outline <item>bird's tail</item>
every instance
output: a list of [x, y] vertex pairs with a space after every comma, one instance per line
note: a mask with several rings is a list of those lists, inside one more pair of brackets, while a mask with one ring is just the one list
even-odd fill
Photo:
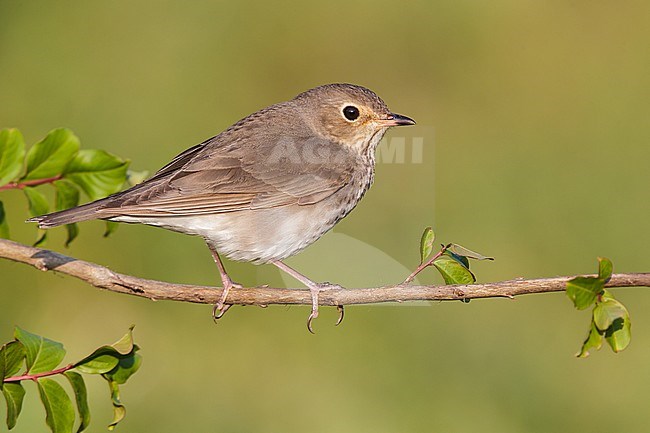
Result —
[[105, 218], [110, 216], [100, 210], [104, 208], [106, 200], [104, 199], [88, 203], [80, 206], [35, 217], [28, 219], [27, 222], [34, 222], [38, 223], [39, 228], [50, 228], [66, 224], [70, 224], [93, 219]]

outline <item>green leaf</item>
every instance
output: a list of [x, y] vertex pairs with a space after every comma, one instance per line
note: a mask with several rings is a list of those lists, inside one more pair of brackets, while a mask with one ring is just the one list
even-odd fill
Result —
[[580, 310], [586, 309], [594, 303], [598, 295], [602, 293], [604, 285], [604, 282], [598, 278], [592, 277], [575, 277], [567, 282], [566, 291], [567, 296], [572, 300], [576, 308]]
[[[134, 352], [132, 355], [121, 357], [116, 367], [108, 373], [103, 374], [104, 378], [111, 382], [115, 382], [119, 384], [123, 384], [140, 368], [142, 361], [142, 356]], [[137, 350], [137, 346], [135, 346], [135, 350]]]
[[473, 274], [459, 261], [450, 255], [444, 254], [434, 261], [433, 264], [438, 270], [442, 276], [446, 284], [473, 284], [476, 280]]
[[75, 417], [74, 409], [71, 400], [61, 385], [52, 379], [42, 378], [37, 381], [41, 400], [45, 408], [46, 414], [46, 423], [53, 433], [71, 433], [73, 429]]
[[74, 364], [75, 368], [84, 373], [95, 374], [107, 373], [116, 368], [121, 358], [132, 355], [138, 347], [133, 342], [132, 333], [133, 327], [131, 327], [127, 333], [116, 342], [111, 345], [102, 346], [86, 357]]
[[[55, 202], [57, 211], [74, 207], [79, 204], [79, 198], [80, 194], [78, 188], [72, 182], [65, 180], [58, 180], [53, 182], [56, 192], [56, 198]], [[65, 244], [66, 248], [78, 236], [78, 225], [74, 223], [66, 225], [67, 233], [67, 238]]]
[[16, 375], [15, 374], [19, 371], [25, 357], [25, 347], [18, 341], [15, 340], [3, 345], [0, 349], [0, 384], [3, 379]]
[[114, 430], [115, 426], [125, 417], [126, 411], [125, 407], [120, 400], [119, 390], [119, 386], [116, 382], [112, 381], [108, 381], [109, 386], [111, 394], [111, 399], [113, 406], [113, 411], [114, 413], [113, 420], [108, 427], [109, 431]]
[[426, 227], [422, 235], [420, 243], [421, 264], [429, 257], [433, 249], [433, 243], [435, 239], [435, 235], [431, 227]]
[[452, 243], [448, 248], [448, 250], [460, 256], [466, 257], [470, 259], [479, 260], [494, 260], [494, 257], [485, 256], [478, 253], [474, 251], [468, 249], [460, 245]]
[[49, 209], [49, 205], [44, 195], [33, 187], [24, 187], [23, 191], [27, 198], [29, 207], [29, 211], [32, 216], [37, 216], [42, 215], [48, 213]]
[[[23, 191], [28, 201], [29, 211], [32, 216], [39, 216], [48, 213], [49, 209], [49, 205], [44, 195], [33, 187], [24, 187]], [[42, 229], [37, 229], [37, 240], [34, 245], [37, 246], [42, 244], [46, 240], [47, 232]]]
[[23, 168], [23, 161], [25, 154], [25, 145], [23, 137], [18, 129], [12, 128], [10, 129], [4, 129], [0, 130], [0, 186], [4, 185], [16, 179], [20, 174]]
[[568, 281], [566, 291], [567, 295], [573, 302], [577, 309], [585, 309], [592, 305], [596, 300], [598, 296], [604, 294], [604, 285], [608, 282], [611, 277], [613, 269], [613, 264], [608, 258], [599, 258], [599, 273], [598, 277], [576, 277]]
[[614, 352], [617, 353], [625, 349], [629, 345], [631, 338], [631, 323], [628, 315], [627, 317], [615, 319], [609, 328], [605, 332], [605, 338], [608, 343]]
[[590, 331], [582, 346], [580, 352], [575, 356], [582, 358], [589, 356], [589, 350], [594, 349], [599, 350], [602, 345], [602, 336], [600, 332], [592, 320]]
[[92, 200], [96, 200], [117, 192], [121, 189], [126, 179], [126, 173], [129, 163], [107, 152], [100, 150], [81, 150], [67, 166], [64, 173], [64, 178], [68, 179], [76, 183], [86, 194]]
[[10, 236], [9, 228], [8, 223], [6, 217], [6, 213], [2, 201], [0, 201], [0, 238], [8, 239]]
[[593, 317], [594, 323], [599, 330], [603, 332], [607, 330], [613, 323], [618, 318], [624, 319], [629, 316], [627, 309], [618, 301], [614, 299], [608, 299], [601, 302], [598, 302], [593, 312]]
[[612, 262], [608, 259], [603, 257], [598, 257], [599, 265], [599, 278], [603, 283], [607, 283], [611, 278], [613, 270], [613, 266]]
[[119, 340], [110, 346], [120, 354], [117, 365], [110, 371], [103, 374], [103, 377], [110, 382], [114, 382], [118, 384], [122, 384], [126, 382], [130, 376], [137, 372], [142, 362], [142, 357], [135, 352], [139, 350], [139, 347], [133, 343], [132, 333], [134, 326], [131, 326], [128, 332]]
[[70, 130], [64, 128], [60, 128], [51, 131], [43, 140], [37, 143], [28, 150], [26, 160], [27, 164], [26, 175], [22, 178], [26, 180], [50, 178], [61, 174], [67, 165], [79, 150], [80, 145], [79, 140]]
[[15, 425], [22, 408], [22, 404], [25, 393], [23, 386], [18, 382], [10, 382], [2, 384], [1, 388], [7, 404], [7, 414], [6, 421], [8, 429], [12, 429]]
[[138, 349], [136, 344], [134, 344], [133, 339], [133, 330], [135, 326], [131, 324], [127, 333], [114, 343], [110, 346], [123, 355], [128, 355], [133, 351]]
[[109, 372], [118, 364], [120, 355], [112, 348], [106, 346], [96, 350], [92, 354], [75, 364], [75, 368], [84, 373], [91, 374], [99, 374]]
[[465, 256], [460, 255], [448, 249], [443, 253], [453, 258], [458, 261], [465, 267], [466, 267], [469, 271], [470, 267], [469, 259]]
[[76, 372], [66, 371], [64, 374], [69, 380], [74, 392], [80, 419], [80, 424], [77, 433], [84, 431], [88, 426], [90, 422], [90, 412], [87, 400], [87, 390], [82, 376]]
[[15, 338], [22, 343], [25, 349], [26, 357], [27, 371], [31, 374], [46, 372], [55, 369], [60, 363], [64, 357], [66, 352], [62, 344], [34, 334], [28, 332], [16, 326], [14, 334]]
[[111, 221], [105, 221], [105, 230], [103, 236], [103, 237], [107, 237], [111, 235], [117, 229], [119, 225], [117, 222]]

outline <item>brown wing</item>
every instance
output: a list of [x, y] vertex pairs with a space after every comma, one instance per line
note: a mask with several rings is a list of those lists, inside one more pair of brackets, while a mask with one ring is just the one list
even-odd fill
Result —
[[[330, 196], [352, 180], [355, 157], [337, 144], [315, 139], [302, 130], [295, 130], [288, 134], [286, 130], [249, 125], [246, 134], [237, 134], [237, 125], [208, 141], [185, 151], [156, 173], [151, 179], [119, 195], [105, 207], [103, 212], [118, 215], [145, 216], [189, 216], [293, 205], [306, 205], [316, 203]], [[287, 135], [300, 138], [286, 139]], [[333, 149], [337, 154], [332, 158]]]

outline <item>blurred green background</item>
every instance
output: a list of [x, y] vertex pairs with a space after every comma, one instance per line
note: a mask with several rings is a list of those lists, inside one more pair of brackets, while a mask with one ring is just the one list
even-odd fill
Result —
[[[375, 185], [355, 211], [320, 241], [289, 262], [311, 277], [356, 287], [395, 283], [418, 263], [418, 239], [424, 226], [433, 225], [441, 242], [457, 242], [498, 259], [474, 266], [480, 282], [594, 272], [598, 255], [610, 257], [618, 272], [649, 271], [650, 217], [650, 72], [649, 2], [420, 1], [324, 2], [110, 1], [0, 1], [0, 127], [19, 127], [30, 144], [62, 125], [79, 135], [84, 148], [101, 148], [131, 159], [133, 169], [154, 171], [179, 152], [215, 134], [255, 110], [326, 82], [353, 82], [374, 89], [394, 111], [416, 118], [418, 126], [391, 131], [388, 138], [405, 137], [406, 163], [379, 163]], [[118, 432], [401, 432], [442, 431], [449, 432], [646, 431], [650, 418], [647, 403], [650, 396], [650, 293], [640, 288], [615, 292], [631, 311], [634, 338], [630, 347], [618, 356], [605, 349], [582, 361], [573, 357], [588, 330], [589, 313], [576, 311], [563, 294], [433, 304], [348, 307], [345, 322], [335, 329], [336, 311], [325, 307], [311, 336], [305, 328], [308, 307], [233, 308], [217, 326], [212, 323], [209, 306], [152, 301], [100, 291], [73, 279], [0, 260], [0, 341], [9, 341], [14, 324], [65, 343], [71, 360], [121, 336], [132, 322], [144, 357], [143, 367], [121, 391], [128, 413]], [[217, 285], [219, 276], [201, 240], [150, 227], [123, 225], [111, 238], [103, 239], [101, 222], [82, 223], [80, 238], [65, 251], [63, 229], [52, 230], [48, 247], [128, 274], [177, 282]], [[227, 262], [232, 277], [242, 283], [298, 286], [269, 267]], [[32, 243], [36, 230], [24, 224], [27, 204], [19, 191], [0, 194], [8, 209], [14, 240]], [[93, 432], [103, 432], [112, 414], [104, 381], [89, 379]], [[27, 383], [28, 395], [16, 432], [45, 431], [44, 414], [33, 385]], [[410, 163], [411, 142], [421, 136], [424, 144], [423, 163]], [[419, 280], [428, 283], [440, 282], [432, 270]]]

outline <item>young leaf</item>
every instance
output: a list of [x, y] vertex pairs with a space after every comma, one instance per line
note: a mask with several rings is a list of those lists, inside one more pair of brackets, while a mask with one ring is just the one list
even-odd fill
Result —
[[23, 137], [18, 129], [12, 128], [10, 129], [4, 129], [0, 130], [0, 186], [4, 185], [17, 178], [23, 170], [23, 161], [25, 154], [25, 145]]
[[470, 265], [468, 257], [460, 255], [448, 249], [447, 249], [444, 254], [449, 256], [453, 258], [459, 262], [465, 267], [469, 270], [470, 269]]
[[80, 424], [77, 433], [80, 433], [86, 429], [90, 422], [90, 413], [87, 401], [87, 390], [82, 376], [76, 372], [66, 371], [64, 374], [69, 380], [74, 392], [80, 419]]
[[[62, 210], [78, 206], [80, 193], [76, 186], [73, 183], [66, 180], [58, 180], [52, 183], [56, 190], [56, 197], [55, 201], [56, 205], [56, 210]], [[67, 224], [66, 227], [68, 235], [65, 244], [66, 248], [78, 236], [78, 226], [74, 222], [73, 224]]]
[[81, 150], [68, 165], [64, 172], [64, 178], [71, 180], [81, 188], [91, 200], [96, 200], [119, 191], [122, 187], [126, 179], [126, 173], [129, 162], [102, 150]]
[[576, 308], [580, 310], [586, 309], [594, 303], [597, 297], [603, 290], [604, 282], [598, 278], [592, 277], [575, 277], [567, 282], [566, 291], [567, 296], [572, 300]]
[[113, 406], [113, 413], [114, 411], [113, 421], [109, 424], [108, 429], [110, 431], [114, 430], [115, 426], [125, 417], [126, 411], [124, 406], [120, 400], [119, 389], [119, 385], [113, 381], [108, 382], [111, 394], [111, 399]]
[[103, 377], [110, 382], [114, 382], [118, 384], [123, 384], [135, 373], [136, 373], [140, 366], [142, 361], [142, 357], [134, 352], [139, 348], [135, 345], [133, 354], [120, 358], [116, 367], [108, 373], [103, 374]]
[[51, 131], [43, 140], [37, 143], [28, 150], [26, 159], [27, 167], [23, 180], [50, 178], [61, 174], [66, 166], [80, 149], [79, 139], [69, 130], [64, 128], [60, 128]]
[[596, 301], [597, 296], [604, 293], [604, 285], [608, 282], [611, 277], [613, 269], [613, 264], [608, 258], [599, 258], [599, 273], [598, 277], [577, 277], [572, 279], [567, 282], [566, 294], [574, 303], [577, 309], [586, 309]]
[[104, 347], [98, 349], [82, 360], [75, 364], [75, 368], [80, 371], [87, 374], [99, 374], [109, 372], [118, 365], [120, 355], [112, 348], [104, 346]]
[[582, 346], [580, 352], [575, 356], [582, 358], [589, 356], [589, 350], [594, 349], [599, 350], [602, 345], [602, 336], [600, 332], [592, 320], [590, 331]]
[[25, 394], [25, 390], [19, 382], [10, 382], [2, 384], [2, 392], [5, 398], [7, 407], [7, 414], [6, 421], [8, 429], [12, 429], [16, 424], [17, 418], [21, 412], [23, 399]]
[[133, 351], [138, 349], [137, 345], [135, 345], [133, 341], [133, 337], [132, 333], [135, 326], [131, 324], [127, 333], [114, 343], [110, 346], [116, 350], [123, 355], [128, 355]]
[[133, 352], [139, 348], [134, 344], [132, 335], [133, 325], [126, 334], [116, 342], [111, 345], [106, 345], [97, 349], [92, 353], [75, 364], [74, 367], [83, 373], [94, 374], [107, 373], [117, 367], [120, 358], [132, 355]]
[[71, 433], [74, 425], [75, 415], [73, 406], [69, 397], [61, 385], [52, 379], [42, 378], [37, 381], [41, 400], [45, 408], [46, 414], [46, 423], [53, 433]]
[[14, 341], [4, 344], [0, 350], [0, 384], [2, 380], [8, 377], [14, 376], [19, 371], [25, 357], [25, 347], [18, 341]]
[[598, 257], [599, 265], [599, 278], [603, 283], [607, 283], [611, 278], [613, 270], [613, 266], [612, 262], [608, 259], [603, 257]]
[[62, 344], [34, 334], [28, 332], [16, 326], [14, 334], [15, 338], [22, 343], [25, 349], [26, 357], [27, 371], [31, 374], [39, 373], [53, 370], [57, 367], [64, 357], [66, 352]]
[[10, 236], [9, 228], [8, 223], [6, 217], [6, 213], [2, 201], [0, 201], [0, 238], [8, 239]]
[[446, 284], [473, 284], [476, 280], [474, 276], [465, 265], [450, 255], [444, 254], [434, 261], [433, 264], [441, 274]]
[[435, 239], [435, 235], [431, 227], [426, 227], [422, 235], [420, 244], [421, 264], [429, 257], [432, 251], [433, 247], [433, 243]]
[[601, 302], [598, 302], [593, 312], [593, 321], [597, 328], [602, 332], [606, 331], [613, 323], [618, 318], [624, 319], [629, 316], [627, 309], [618, 301], [614, 299], [608, 299]]
[[605, 332], [605, 338], [608, 343], [614, 352], [617, 353], [625, 349], [629, 345], [631, 338], [631, 323], [628, 315], [624, 317], [615, 319], [610, 327]]
[[452, 243], [448, 249], [450, 251], [460, 256], [466, 257], [470, 259], [479, 260], [494, 260], [494, 257], [485, 256], [473, 251], [466, 248], [460, 245]]

